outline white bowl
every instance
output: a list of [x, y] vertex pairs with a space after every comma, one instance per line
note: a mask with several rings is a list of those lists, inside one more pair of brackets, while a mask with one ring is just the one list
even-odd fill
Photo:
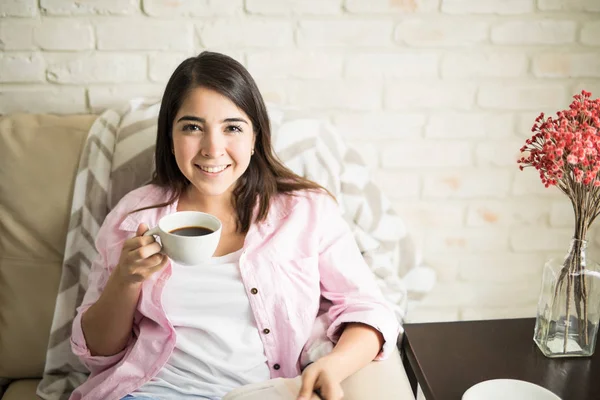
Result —
[[513, 400], [562, 400], [557, 395], [542, 387], [532, 383], [524, 381], [511, 379], [495, 379], [478, 383], [467, 390], [462, 396], [462, 400], [504, 400], [508, 399]]

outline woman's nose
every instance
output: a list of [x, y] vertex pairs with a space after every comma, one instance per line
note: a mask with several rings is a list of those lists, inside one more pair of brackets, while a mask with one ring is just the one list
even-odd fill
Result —
[[225, 141], [222, 134], [218, 132], [208, 132], [202, 137], [201, 148], [201, 154], [206, 157], [212, 158], [216, 158], [224, 154], [225, 150]]

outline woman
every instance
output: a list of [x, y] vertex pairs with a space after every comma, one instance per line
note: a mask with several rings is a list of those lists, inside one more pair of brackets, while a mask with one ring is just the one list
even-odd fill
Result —
[[[87, 381], [73, 392], [72, 399], [209, 399], [234, 398], [242, 392], [257, 392], [257, 399], [278, 398], [317, 399], [315, 392], [328, 400], [340, 399], [343, 395], [340, 382], [375, 359], [383, 359], [394, 349], [400, 325], [382, 297], [333, 198], [322, 187], [291, 172], [272, 154], [270, 127], [265, 105], [254, 81], [242, 65], [223, 54], [205, 52], [180, 64], [166, 86], [159, 115], [156, 148], [156, 170], [151, 184], [128, 193], [108, 215], [99, 232], [96, 243], [100, 255], [91, 268], [88, 290], [73, 322], [72, 348], [91, 372]], [[160, 252], [160, 245], [144, 232], [166, 214], [189, 209], [216, 215], [222, 222], [222, 237], [212, 260], [202, 265], [190, 267], [174, 264]]]

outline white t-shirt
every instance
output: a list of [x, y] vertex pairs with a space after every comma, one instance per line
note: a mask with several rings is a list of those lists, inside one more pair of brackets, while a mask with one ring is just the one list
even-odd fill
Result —
[[155, 377], [132, 394], [149, 396], [161, 399], [219, 399], [236, 387], [270, 379], [270, 374], [263, 346], [239, 272], [239, 260], [242, 250], [219, 257], [214, 257], [204, 264], [195, 266], [184, 266], [172, 263], [172, 273], [163, 290], [163, 304], [166, 314], [176, 330], [176, 344], [173, 352], [166, 364]]

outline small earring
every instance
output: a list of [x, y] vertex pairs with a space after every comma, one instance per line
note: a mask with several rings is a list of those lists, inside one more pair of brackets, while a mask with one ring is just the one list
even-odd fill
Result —
[[253, 148], [251, 151], [251, 155], [254, 155], [254, 151], [255, 152]]

